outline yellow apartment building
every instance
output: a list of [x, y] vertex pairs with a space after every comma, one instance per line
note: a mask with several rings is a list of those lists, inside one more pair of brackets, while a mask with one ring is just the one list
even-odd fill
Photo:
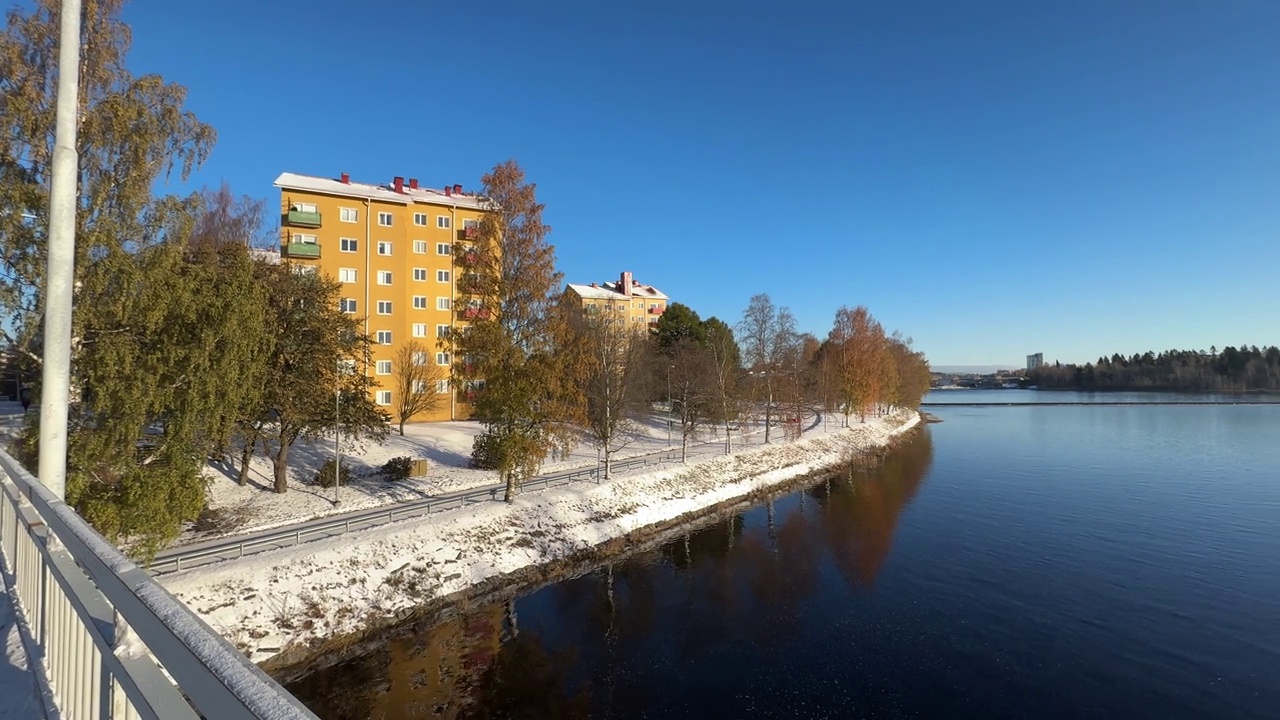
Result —
[[[455, 258], [454, 243], [473, 235], [483, 213], [484, 198], [455, 185], [439, 189], [422, 187], [415, 178], [396, 177], [386, 185], [353, 182], [345, 172], [339, 178], [325, 178], [284, 172], [273, 183], [281, 192], [281, 252], [283, 260], [299, 271], [324, 273], [342, 283], [341, 310], [362, 317], [366, 333], [374, 340], [371, 365], [365, 370], [376, 382], [374, 402], [394, 416], [394, 362], [397, 349], [414, 339], [428, 348], [428, 361], [441, 365], [442, 377], [447, 378], [452, 358], [437, 342], [479, 312], [458, 296], [458, 278], [466, 257]], [[414, 421], [436, 421], [468, 418], [472, 412], [465, 393], [452, 392], [447, 379], [438, 383], [436, 392], [450, 396], [439, 411], [426, 416], [414, 416]]]
[[606, 322], [623, 322], [639, 331], [651, 329], [668, 305], [670, 299], [655, 287], [635, 281], [631, 272], [623, 271], [616, 282], [581, 284], [567, 284], [564, 293], [576, 302], [580, 301], [585, 314], [602, 317]]

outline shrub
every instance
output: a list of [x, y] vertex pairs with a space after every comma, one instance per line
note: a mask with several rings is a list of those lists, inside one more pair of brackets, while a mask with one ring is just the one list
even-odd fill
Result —
[[408, 479], [411, 475], [413, 462], [412, 458], [405, 456], [391, 458], [383, 465], [381, 470], [388, 480], [395, 481], [400, 481]]
[[[334, 486], [334, 459], [328, 459], [321, 467], [314, 478], [314, 482], [324, 488], [330, 488]], [[344, 486], [349, 485], [351, 480], [351, 476], [350, 467], [345, 464], [341, 466], [340, 475], [340, 484]]]

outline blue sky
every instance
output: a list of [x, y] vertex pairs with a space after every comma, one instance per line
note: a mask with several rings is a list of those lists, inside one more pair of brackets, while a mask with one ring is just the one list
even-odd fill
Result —
[[1031, 351], [1068, 362], [1166, 348], [1280, 343], [1274, 305], [1280, 261], [1280, 3], [1269, 0], [1149, 2], [608, 2], [181, 2], [134, 0], [124, 12], [134, 31], [133, 71], [157, 72], [190, 88], [189, 108], [219, 131], [219, 144], [193, 184], [229, 182], [237, 192], [276, 198], [271, 182], [283, 170], [384, 182], [396, 175], [475, 188], [485, 169], [514, 157], [537, 184], [567, 281], [609, 280], [625, 269], [707, 315], [737, 321], [751, 294], [765, 292], [794, 311], [804, 328], [824, 336], [838, 306], [864, 304], [889, 328], [902, 330], [938, 365], [1019, 363]]

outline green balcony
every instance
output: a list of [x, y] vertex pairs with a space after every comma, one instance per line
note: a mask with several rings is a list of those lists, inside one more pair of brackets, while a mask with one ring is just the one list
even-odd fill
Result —
[[309, 212], [297, 210], [290, 210], [287, 214], [286, 220], [288, 225], [298, 227], [316, 228], [321, 226], [321, 214], [318, 212]]
[[313, 243], [295, 243], [291, 242], [284, 245], [284, 255], [287, 257], [310, 258], [320, 258], [320, 248], [319, 244]]

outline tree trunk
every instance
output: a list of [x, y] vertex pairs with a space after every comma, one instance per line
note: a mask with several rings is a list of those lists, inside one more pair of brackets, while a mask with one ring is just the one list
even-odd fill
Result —
[[505, 473], [505, 483], [504, 502], [509, 503], [513, 503], [515, 492], [515, 475], [514, 471], [509, 471]]
[[689, 434], [686, 429], [682, 428], [682, 446], [681, 463], [686, 463], [687, 459], [688, 440]]
[[399, 434], [402, 438], [404, 435], [404, 431], [405, 421], [402, 417], [399, 422], [398, 427]]
[[283, 494], [287, 492], [287, 481], [288, 455], [291, 443], [281, 436], [279, 449], [273, 460], [274, 487], [273, 488], [274, 492], [278, 494]]
[[611, 466], [613, 451], [609, 449], [609, 445], [606, 443], [603, 453], [604, 471], [604, 478], [606, 481], [612, 479], [612, 470]]
[[730, 421], [726, 421], [725, 425], [726, 433], [726, 445], [727, 453], [730, 454], [732, 453], [732, 440], [730, 426]]
[[241, 487], [247, 485], [249, 474], [249, 469], [250, 463], [256, 448], [257, 439], [256, 436], [248, 436], [243, 439], [240, 455], [240, 464], [238, 478], [238, 483]]

